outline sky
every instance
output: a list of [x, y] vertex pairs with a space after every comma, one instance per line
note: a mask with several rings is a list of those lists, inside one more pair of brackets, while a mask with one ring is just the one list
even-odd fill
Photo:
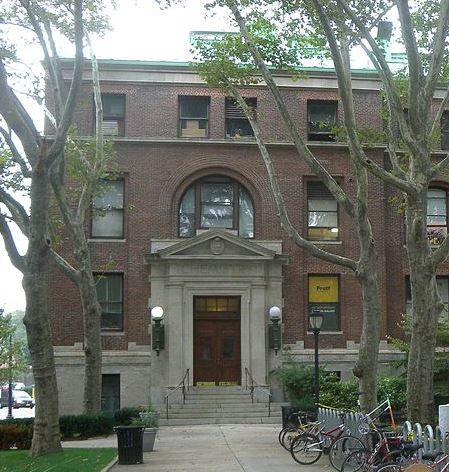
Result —
[[[116, 12], [111, 12], [111, 22], [113, 31], [108, 33], [104, 38], [92, 38], [93, 47], [98, 58], [109, 59], [123, 59], [188, 61], [190, 57], [189, 50], [189, 37], [190, 31], [230, 31], [224, 13], [205, 18], [204, 0], [185, 0], [185, 6], [178, 6], [163, 10], [160, 9], [154, 0], [118, 0]], [[25, 310], [25, 298], [21, 283], [21, 273], [12, 266], [4, 248], [2, 238], [0, 238], [0, 306], [7, 314], [17, 309]], [[17, 230], [15, 234], [19, 251], [23, 254], [26, 250], [26, 240]], [[34, 67], [32, 58], [39, 57], [40, 53], [29, 49], [27, 62], [30, 67]], [[42, 122], [42, 114], [37, 109], [32, 111], [38, 122]], [[70, 56], [72, 49], [68, 49], [60, 55]]]

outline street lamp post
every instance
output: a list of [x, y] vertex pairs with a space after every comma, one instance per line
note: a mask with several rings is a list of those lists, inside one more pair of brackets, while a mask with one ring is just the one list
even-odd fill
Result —
[[315, 353], [314, 358], [315, 362], [314, 379], [314, 396], [316, 408], [316, 411], [318, 411], [319, 397], [319, 391], [320, 387], [319, 382], [319, 336], [323, 320], [323, 314], [320, 310], [316, 309], [312, 309], [309, 318], [310, 322], [310, 326], [312, 330], [314, 337], [314, 349]]
[[8, 398], [8, 415], [7, 413], [6, 419], [13, 419], [12, 410], [13, 399], [12, 386], [12, 334], [10, 334], [9, 339], [9, 365]]

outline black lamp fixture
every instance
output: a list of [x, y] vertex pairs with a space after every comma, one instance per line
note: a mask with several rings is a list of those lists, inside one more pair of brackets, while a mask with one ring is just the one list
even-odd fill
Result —
[[269, 326], [269, 347], [274, 350], [276, 356], [281, 346], [281, 326], [280, 322], [281, 316], [281, 309], [277, 306], [272, 306], [269, 310], [269, 316], [271, 323]]
[[151, 317], [153, 321], [152, 330], [152, 347], [156, 352], [158, 357], [160, 350], [164, 349], [165, 345], [165, 330], [162, 321], [164, 314], [163, 308], [159, 306], [156, 306], [151, 309]]
[[317, 308], [313, 308], [310, 313], [309, 318], [310, 326], [314, 335], [315, 366], [314, 373], [314, 394], [315, 404], [318, 412], [319, 396], [320, 385], [319, 382], [319, 336], [323, 321], [324, 316], [322, 312]]

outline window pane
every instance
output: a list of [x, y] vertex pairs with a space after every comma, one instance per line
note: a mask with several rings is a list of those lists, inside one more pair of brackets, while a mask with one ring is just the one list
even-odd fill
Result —
[[448, 286], [449, 278], [437, 277], [437, 282], [438, 292], [441, 298], [443, 303], [447, 304], [449, 301], [449, 290]]
[[339, 303], [309, 303], [309, 316], [312, 312], [312, 310], [319, 310], [323, 315], [323, 321], [321, 331], [338, 331], [340, 327], [339, 318]]
[[428, 199], [427, 204], [427, 211], [428, 215], [446, 215], [446, 201], [445, 199], [441, 199], [431, 198], [433, 199]]
[[181, 137], [207, 137], [207, 120], [190, 119], [181, 119]]
[[339, 300], [339, 280], [338, 276], [309, 276], [308, 280], [309, 284], [309, 288], [308, 292], [309, 298], [309, 302], [316, 303], [337, 303]]
[[428, 226], [427, 229], [427, 238], [429, 242], [430, 245], [437, 245], [441, 244], [444, 240], [447, 234], [447, 227]]
[[325, 199], [309, 199], [308, 202], [309, 210], [322, 211], [337, 211], [337, 203], [335, 200]]
[[338, 240], [339, 234], [338, 228], [334, 227], [334, 228], [308, 227], [308, 239], [313, 240], [319, 241]]
[[442, 189], [434, 188], [429, 188], [428, 191], [428, 198], [438, 198], [445, 199], [446, 197], [446, 191]]
[[123, 194], [124, 182], [120, 180], [115, 181], [102, 181], [98, 189], [98, 194], [93, 197], [93, 204], [94, 208], [102, 209], [119, 208], [123, 208]]
[[203, 183], [201, 186], [201, 202], [209, 202], [222, 203], [227, 205], [231, 205], [233, 200], [233, 185], [230, 183]]
[[338, 224], [337, 219], [337, 213], [333, 212], [309, 212], [308, 225], [314, 227], [314, 226], [321, 227], [337, 227]]
[[107, 298], [107, 281], [105, 277], [103, 276], [97, 275], [99, 276], [95, 276], [96, 282], [96, 288], [98, 300], [100, 303], [105, 302], [106, 302]]
[[254, 136], [253, 130], [248, 120], [249, 119], [226, 119], [226, 135], [229, 137], [250, 137]]
[[254, 238], [254, 213], [252, 201], [250, 196], [247, 191], [243, 187], [239, 187], [239, 236], [245, 238]]
[[336, 110], [337, 106], [336, 103], [328, 102], [309, 102], [309, 121], [313, 121], [334, 122], [336, 117]]
[[105, 212], [105, 214], [93, 216], [92, 220], [91, 231], [91, 235], [96, 238], [100, 237], [123, 238], [123, 210], [110, 210]]
[[108, 276], [108, 298], [109, 302], [115, 302], [120, 301], [121, 303], [122, 297], [122, 277], [119, 275], [112, 275]]
[[225, 205], [217, 204], [215, 205], [203, 205], [202, 208], [201, 222], [201, 226], [205, 228], [215, 227], [222, 228], [233, 228], [233, 210], [231, 206]]
[[125, 95], [114, 95], [102, 94], [101, 99], [102, 97], [103, 114], [105, 118], [123, 118], [125, 111]]
[[182, 199], [179, 211], [179, 225], [178, 232], [180, 237], [189, 237], [194, 236], [195, 230], [194, 220], [195, 212], [195, 187], [191, 186], [184, 195]]
[[234, 357], [234, 351], [235, 337], [224, 337], [223, 339], [222, 352], [222, 357], [224, 360], [228, 359], [233, 359]]
[[184, 119], [185, 118], [203, 118], [207, 119], [208, 115], [208, 107], [209, 99], [202, 98], [180, 98], [180, 117]]
[[105, 313], [102, 315], [101, 322], [101, 329], [121, 330], [122, 328], [122, 315], [121, 313], [113, 314], [109, 313]]
[[446, 224], [446, 216], [428, 216], [427, 219], [427, 225], [430, 226], [445, 226]]

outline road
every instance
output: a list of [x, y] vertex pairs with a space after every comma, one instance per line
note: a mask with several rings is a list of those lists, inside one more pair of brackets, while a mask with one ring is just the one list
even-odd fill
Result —
[[[12, 410], [12, 414], [14, 418], [27, 418], [31, 417], [34, 418], [35, 409], [33, 407], [32, 409], [28, 408], [17, 408], [19, 409], [14, 409]], [[0, 420], [5, 419], [8, 413], [8, 407], [4, 407], [0, 409]]]

